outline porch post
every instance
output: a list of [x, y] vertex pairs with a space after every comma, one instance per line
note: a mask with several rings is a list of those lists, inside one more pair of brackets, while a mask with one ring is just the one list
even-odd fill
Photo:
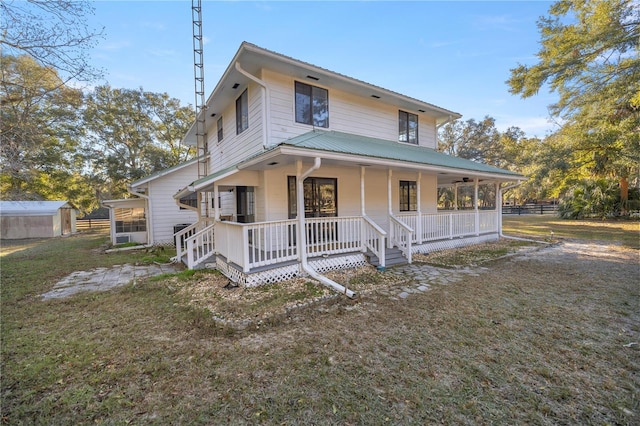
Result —
[[475, 219], [475, 232], [476, 236], [478, 236], [480, 232], [479, 213], [478, 190], [479, 184], [479, 178], [476, 177], [474, 181], [474, 197]]
[[458, 183], [454, 183], [454, 210], [458, 211]]
[[422, 173], [418, 171], [417, 188], [417, 217], [415, 230], [416, 234], [416, 239], [418, 244], [422, 244], [423, 240], [422, 223], [421, 198], [421, 183]]
[[[388, 214], [390, 218], [393, 214], [392, 203], [392, 170], [388, 168]], [[395, 238], [395, 235], [393, 235], [393, 226], [389, 226], [390, 235], [387, 240], [388, 248], [392, 248], [392, 242]]]
[[363, 217], [366, 216], [365, 199], [365, 167], [361, 165], [360, 170], [360, 184], [361, 206], [361, 214]]
[[296, 164], [297, 171], [296, 188], [296, 194], [297, 200], [296, 204], [297, 208], [297, 212], [296, 212], [298, 221], [297, 226], [298, 230], [297, 234], [298, 258], [304, 265], [307, 259], [306, 252], [306, 233], [304, 228], [306, 227], [304, 217], [305, 213], [304, 206], [304, 183], [302, 178], [302, 161], [297, 159]]
[[219, 189], [218, 184], [214, 184], [213, 209], [214, 207], [214, 221], [218, 221], [220, 217], [219, 204], [218, 199], [219, 201]]
[[495, 186], [496, 196], [496, 215], [495, 222], [498, 234], [501, 235], [502, 233], [502, 195], [500, 186], [500, 182], [496, 182]]

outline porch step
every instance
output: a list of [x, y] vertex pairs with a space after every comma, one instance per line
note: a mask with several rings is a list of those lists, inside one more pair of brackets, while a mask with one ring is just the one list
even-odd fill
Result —
[[[392, 248], [385, 248], [385, 267], [407, 264], [407, 259], [403, 255], [400, 249], [396, 247]], [[379, 257], [370, 252], [365, 253], [368, 259], [369, 263], [375, 266], [380, 266]]]

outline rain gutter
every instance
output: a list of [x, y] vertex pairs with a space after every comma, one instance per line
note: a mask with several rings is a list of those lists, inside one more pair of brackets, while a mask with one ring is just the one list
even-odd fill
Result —
[[345, 294], [347, 297], [352, 298], [356, 295], [354, 292], [322, 275], [321, 275], [310, 266], [307, 261], [307, 257], [306, 248], [307, 244], [306, 239], [306, 225], [304, 203], [304, 180], [312, 173], [321, 166], [321, 157], [315, 157], [313, 166], [302, 174], [302, 163], [299, 159], [297, 163], [298, 172], [297, 183], [297, 207], [298, 229], [298, 243], [301, 265], [302, 269], [314, 279], [338, 292]]

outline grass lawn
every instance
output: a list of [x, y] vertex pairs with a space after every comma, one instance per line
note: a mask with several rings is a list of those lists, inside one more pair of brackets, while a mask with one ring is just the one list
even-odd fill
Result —
[[[556, 236], [572, 242], [490, 262], [455, 284], [433, 286], [430, 291], [401, 300], [373, 291], [351, 300], [338, 296], [296, 311], [283, 318], [241, 331], [222, 327], [194, 300], [202, 294], [183, 290], [191, 285], [203, 293], [203, 273], [164, 277], [100, 293], [83, 293], [67, 299], [42, 301], [39, 295], [51, 289], [55, 282], [70, 272], [114, 264], [158, 260], [156, 253], [130, 252], [103, 254], [104, 233], [37, 241], [1, 242], [1, 416], [5, 424], [432, 424], [640, 424], [640, 344], [640, 309], [638, 223], [620, 228], [603, 224], [569, 225], [550, 217], [505, 217], [505, 229], [516, 229], [518, 234], [546, 238], [550, 226]], [[612, 243], [599, 251], [580, 251], [592, 240]], [[318, 293], [304, 281], [299, 291]], [[450, 259], [464, 263], [468, 257], [451, 254]], [[242, 308], [252, 316], [257, 307], [247, 304]]]

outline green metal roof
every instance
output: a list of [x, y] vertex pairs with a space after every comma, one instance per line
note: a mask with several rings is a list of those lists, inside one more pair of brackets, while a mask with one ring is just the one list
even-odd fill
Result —
[[332, 131], [315, 130], [282, 142], [279, 146], [290, 146], [330, 152], [401, 161], [434, 166], [481, 172], [498, 174], [522, 178], [523, 176], [518, 173], [477, 162], [445, 154], [429, 148], [380, 139]]

